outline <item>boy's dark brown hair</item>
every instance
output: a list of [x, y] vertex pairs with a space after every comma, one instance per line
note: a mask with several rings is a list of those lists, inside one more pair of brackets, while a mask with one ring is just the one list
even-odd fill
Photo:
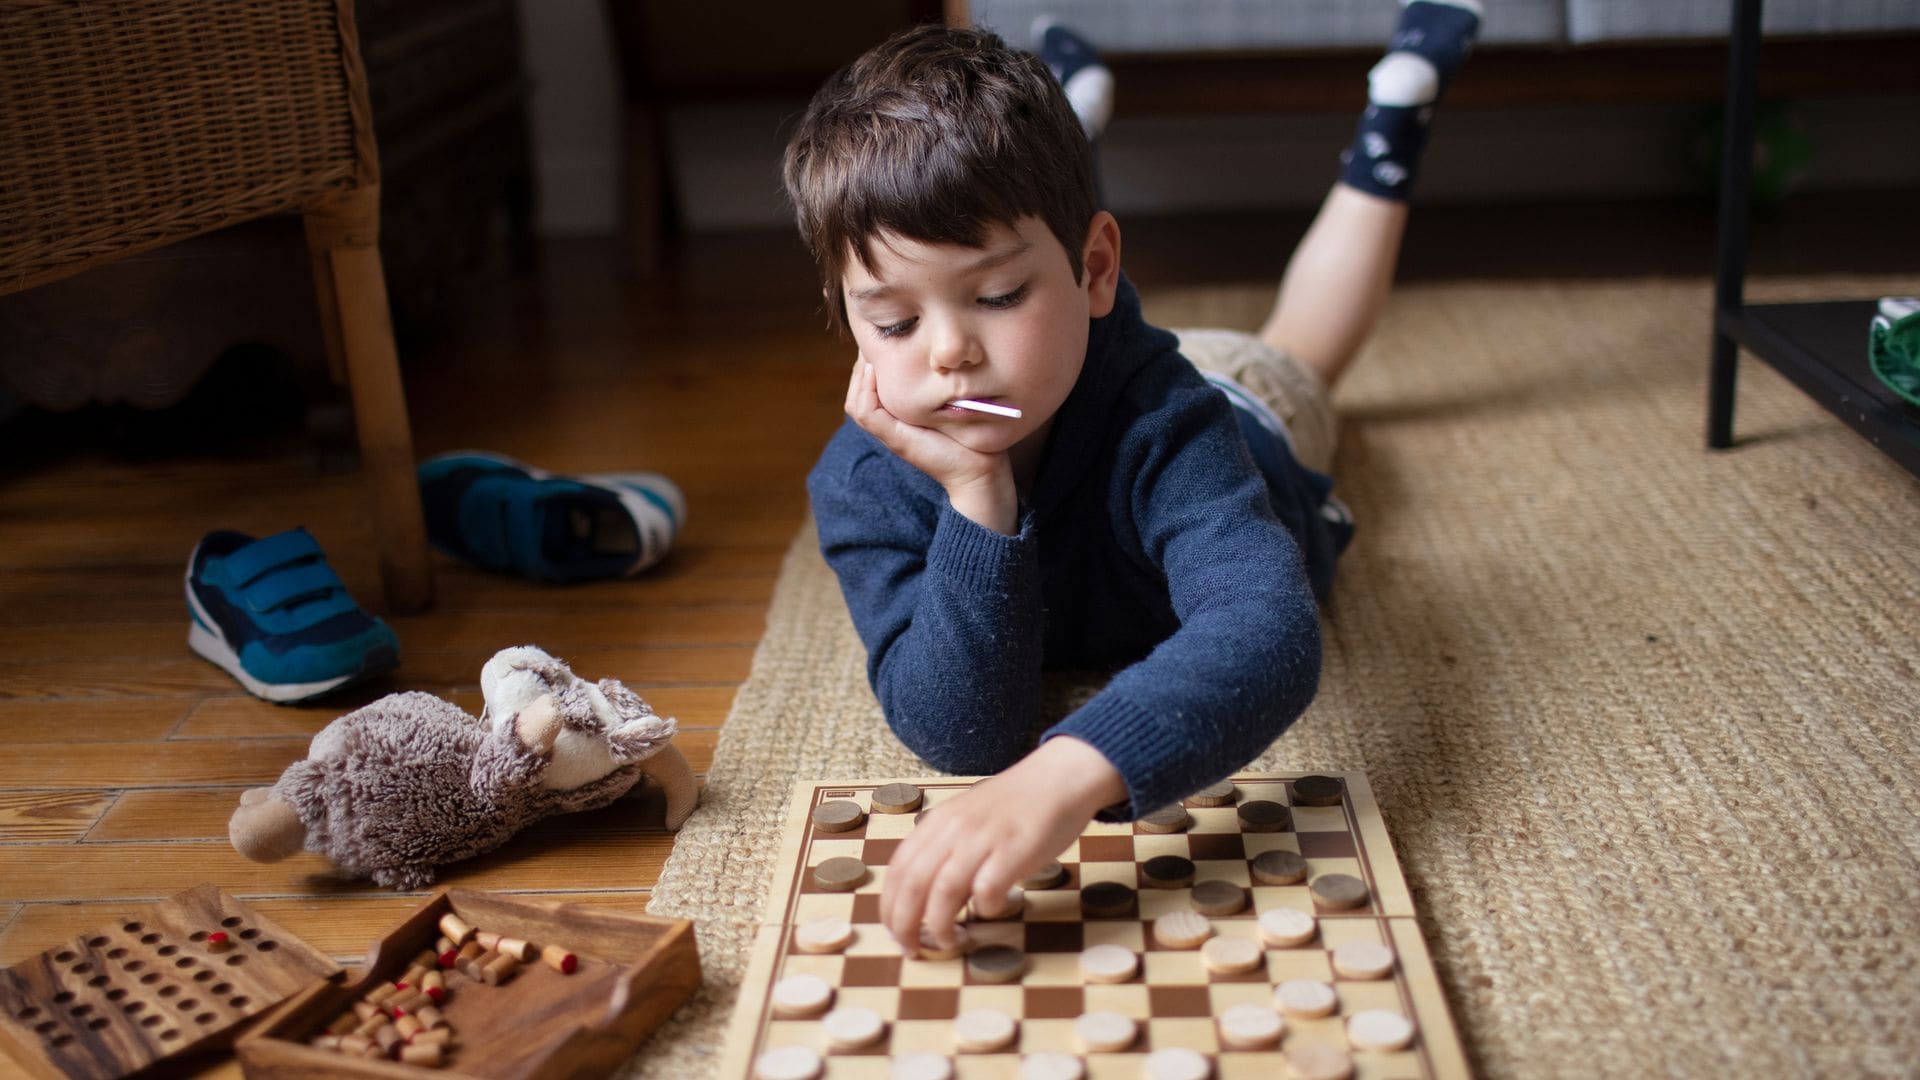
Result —
[[1011, 49], [991, 32], [928, 25], [901, 32], [839, 71], [816, 93], [786, 149], [782, 175], [801, 235], [820, 270], [831, 317], [843, 329], [847, 322], [841, 279], [850, 253], [871, 269], [871, 239], [885, 230], [922, 242], [981, 246], [990, 227], [1037, 215], [1065, 248], [1076, 280], [1082, 275], [1081, 250], [1089, 223], [1098, 209], [1091, 146], [1058, 84], [1037, 57]]

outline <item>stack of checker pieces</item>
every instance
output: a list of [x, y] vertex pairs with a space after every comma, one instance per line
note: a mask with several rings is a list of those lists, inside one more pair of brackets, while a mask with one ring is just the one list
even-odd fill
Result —
[[[773, 890], [743, 987], [721, 1074], [729, 1080], [840, 1080], [1089, 1078], [1190, 1076], [1229, 1080], [1299, 1076], [1378, 1078], [1467, 1076], [1466, 1063], [1384, 826], [1364, 774], [1240, 776], [1135, 823], [1096, 823], [1025, 887], [1012, 916], [967, 919], [965, 955], [903, 957], [877, 915], [887, 862], [921, 815], [972, 785], [966, 777], [885, 783], [802, 781], [795, 788]], [[1248, 1040], [1242, 1022], [1264, 1009], [1280, 1020], [1278, 1041]], [[1132, 1020], [1125, 1043], [1105, 1042], [1092, 1018]], [[981, 1044], [981, 1019], [1012, 1020], [1012, 1036]], [[1135, 969], [1092, 974], [1096, 956], [1112, 961], [1121, 950], [1136, 958]], [[1311, 983], [1324, 988], [1328, 1014], [1316, 1017], [1289, 1007], [1312, 1004]], [[1268, 930], [1311, 926], [1307, 939], [1280, 945]]]

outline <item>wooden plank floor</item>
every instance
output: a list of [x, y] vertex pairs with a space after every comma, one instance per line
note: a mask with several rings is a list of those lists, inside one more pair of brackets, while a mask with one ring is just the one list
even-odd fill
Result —
[[[690, 517], [668, 561], [636, 579], [557, 588], [479, 572], [436, 555], [438, 601], [429, 613], [394, 619], [403, 661], [393, 680], [308, 708], [262, 703], [186, 649], [182, 570], [194, 542], [215, 527], [265, 534], [304, 523], [359, 599], [377, 611], [381, 600], [358, 473], [324, 469], [303, 433], [261, 449], [123, 461], [81, 434], [15, 455], [0, 490], [0, 886], [0, 964], [11, 964], [133, 909], [208, 880], [242, 897], [323, 952], [350, 963], [422, 898], [337, 879], [317, 856], [267, 866], [243, 861], [226, 842], [226, 820], [244, 787], [270, 783], [334, 717], [394, 689], [427, 689], [477, 712], [479, 667], [497, 649], [531, 641], [570, 661], [584, 677], [618, 676], [682, 725], [678, 743], [702, 773], [758, 640], [781, 558], [804, 513], [803, 473], [838, 418], [846, 365], [812, 305], [817, 289], [796, 244], [784, 237], [699, 245], [673, 280], [647, 285], [620, 282], [608, 244], [551, 244], [536, 277], [489, 284], [463, 314], [461, 332], [408, 357], [406, 374], [418, 452], [485, 447], [561, 472], [654, 469], [675, 478], [687, 495]], [[534, 826], [499, 851], [454, 869], [443, 881], [642, 912], [671, 845], [656, 804], [636, 802]]]
[[[620, 282], [609, 243], [550, 243], [538, 276], [489, 284], [462, 309], [458, 333], [408, 357], [406, 373], [418, 453], [485, 447], [564, 473], [653, 468], [676, 478], [687, 494], [691, 517], [668, 562], [636, 579], [555, 589], [439, 561], [438, 603], [426, 614], [395, 619], [404, 661], [393, 680], [311, 708], [263, 704], [186, 649], [181, 571], [194, 542], [214, 527], [265, 534], [304, 523], [362, 602], [377, 610], [380, 596], [358, 474], [320, 467], [311, 441], [296, 435], [265, 448], [119, 458], [79, 432], [8, 449], [0, 489], [0, 822], [0, 963], [10, 964], [138, 906], [209, 880], [245, 898], [322, 951], [349, 963], [420, 899], [337, 880], [311, 855], [267, 867], [240, 860], [225, 840], [225, 821], [242, 788], [271, 782], [320, 727], [347, 710], [397, 688], [430, 690], [476, 710], [478, 668], [498, 648], [532, 641], [567, 659], [586, 677], [619, 676], [683, 725], [680, 743], [702, 771], [758, 639], [782, 554], [804, 513], [803, 474], [838, 418], [851, 350], [824, 333], [811, 270], [787, 234], [711, 237], [687, 245], [671, 278], [647, 285]], [[1445, 211], [1416, 215], [1402, 277], [1707, 272], [1711, 214], [1695, 206], [1496, 213]], [[672, 843], [644, 804], [544, 823], [444, 880], [641, 911]], [[1128, 266], [1142, 288], [1200, 280], [1276, 279], [1304, 214], [1260, 223], [1275, 243], [1247, 245], [1248, 221], [1144, 223], [1129, 233]], [[1755, 233], [1755, 269], [1877, 269], [1879, 204], [1826, 201], [1813, 206], [1824, 247], [1792, 223]], [[1533, 240], [1547, 220], [1568, 239], [1549, 252]]]

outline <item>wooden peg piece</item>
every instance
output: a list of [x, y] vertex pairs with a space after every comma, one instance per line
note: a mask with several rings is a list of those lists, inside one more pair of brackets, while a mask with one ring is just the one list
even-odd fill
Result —
[[520, 965], [512, 956], [504, 953], [498, 953], [481, 968], [482, 980], [491, 985], [500, 985], [510, 980], [517, 972]]
[[575, 954], [558, 945], [550, 945], [540, 949], [540, 956], [547, 965], [565, 974], [573, 974], [578, 969], [578, 960]]
[[350, 1011], [338, 1015], [325, 1029], [326, 1034], [336, 1036], [344, 1035], [352, 1031], [363, 1019]]
[[441, 931], [454, 945], [464, 945], [477, 933], [476, 929], [451, 911], [441, 917], [438, 924]]
[[398, 1058], [401, 1063], [428, 1068], [440, 1068], [444, 1062], [444, 1053], [441, 1046], [433, 1043], [415, 1043], [401, 1047]]

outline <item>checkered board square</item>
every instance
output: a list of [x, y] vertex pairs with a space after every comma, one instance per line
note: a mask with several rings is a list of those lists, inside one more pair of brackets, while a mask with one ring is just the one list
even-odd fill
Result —
[[[1234, 777], [1234, 802], [1216, 807], [1187, 805], [1191, 823], [1180, 832], [1153, 833], [1140, 823], [1094, 823], [1058, 857], [1066, 878], [1054, 888], [1028, 891], [1018, 918], [968, 923], [971, 946], [1007, 944], [1027, 954], [1026, 970], [1015, 983], [978, 982], [963, 961], [904, 957], [877, 916], [888, 862], [915, 824], [916, 813], [873, 813], [874, 792], [891, 781], [797, 782], [774, 881], [728, 1039], [721, 1074], [727, 1080], [750, 1078], [763, 1051], [803, 1045], [822, 1055], [827, 1080], [886, 1080], [892, 1059], [921, 1050], [947, 1056], [958, 1080], [1017, 1080], [1022, 1055], [1048, 1050], [1080, 1057], [1088, 1080], [1139, 1078], [1146, 1055], [1176, 1045], [1207, 1055], [1217, 1080], [1266, 1080], [1287, 1075], [1284, 1056], [1304, 1044], [1322, 1043], [1349, 1051], [1357, 1080], [1468, 1076], [1465, 1059], [1382, 821], [1363, 773], [1330, 774], [1342, 787], [1339, 805], [1313, 806], [1295, 802], [1294, 774]], [[1142, 865], [1162, 854], [1191, 860], [1195, 883], [1221, 879], [1244, 887], [1252, 902], [1239, 914], [1212, 917], [1214, 936], [1259, 939], [1258, 915], [1272, 908], [1290, 908], [1316, 915], [1319, 932], [1302, 946], [1263, 948], [1263, 966], [1244, 975], [1209, 972], [1198, 949], [1172, 949], [1154, 939], [1152, 924], [1159, 915], [1192, 908], [1193, 888], [1155, 888]], [[1275, 1005], [1274, 987], [1299, 978], [1333, 985], [1338, 1009], [1324, 1018], [1286, 1017], [1286, 1032], [1276, 1048], [1242, 1051], [1222, 1045], [1217, 1019], [1236, 1004]], [[781, 1019], [772, 1010], [773, 986], [802, 973], [821, 977], [834, 989], [833, 1007], [863, 1006], [886, 1020], [885, 1036], [866, 1050], [831, 1051], [820, 1019]], [[1401, 1051], [1373, 1051], [1350, 1048], [1345, 1021], [1356, 1012], [1387, 1009], [1414, 1021], [1414, 1041]], [[1014, 1044], [998, 1054], [957, 1051], [954, 1018], [976, 1007], [1001, 1010], [1019, 1023]], [[1076, 1039], [1075, 1018], [1101, 1009], [1123, 1013], [1139, 1023], [1139, 1038], [1122, 1053], [1088, 1053]], [[1396, 962], [1386, 979], [1351, 979], [1333, 970], [1332, 951], [1350, 940], [1390, 945]], [[1100, 943], [1121, 945], [1141, 957], [1140, 972], [1123, 984], [1090, 982], [1078, 967], [1081, 951]], [[839, 953], [805, 953], [793, 943], [797, 926], [828, 917], [852, 923], [854, 939]], [[1116, 882], [1136, 891], [1136, 901], [1122, 917], [1083, 916], [1080, 892], [1097, 882]], [[1330, 874], [1350, 875], [1368, 886], [1366, 903], [1343, 911], [1322, 906], [1310, 886]], [[1253, 872], [1254, 859], [1273, 849], [1297, 853], [1306, 861], [1306, 878], [1296, 884], [1264, 884]], [[827, 891], [814, 880], [812, 869], [837, 856], [859, 859], [870, 873], [853, 891]], [[854, 829], [829, 833], [812, 824], [812, 811], [828, 802], [858, 804], [866, 819]], [[1247, 831], [1238, 808], [1263, 800], [1289, 808], [1281, 831]], [[974, 778], [905, 780], [923, 791], [926, 810], [969, 789]]]

